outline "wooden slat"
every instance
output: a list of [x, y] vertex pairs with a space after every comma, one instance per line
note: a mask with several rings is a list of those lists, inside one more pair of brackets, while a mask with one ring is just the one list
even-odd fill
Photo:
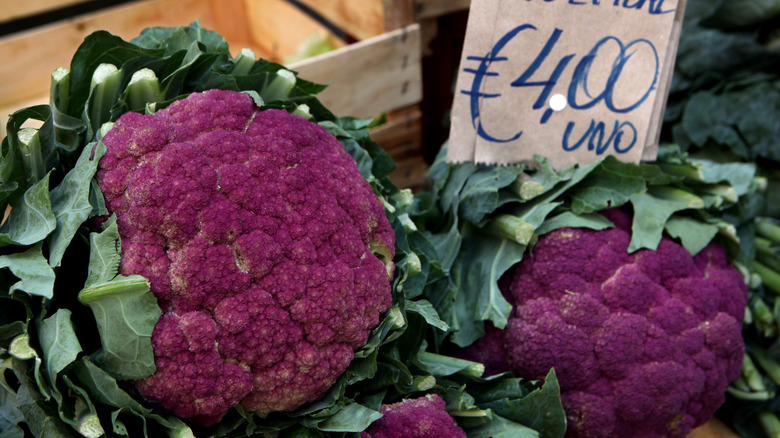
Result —
[[6, 22], [22, 18], [71, 6], [89, 1], [90, 0], [26, 0], [22, 1], [16, 0], [0, 0], [0, 23]]
[[208, 0], [210, 7], [211, 17], [213, 17], [214, 26], [213, 30], [217, 31], [227, 40], [234, 55], [243, 48], [257, 49], [258, 45], [253, 43], [251, 31], [252, 24], [250, 21], [247, 10], [247, 2], [252, 0]]
[[415, 189], [420, 188], [424, 185], [427, 179], [428, 164], [423, 156], [422, 139], [422, 114], [419, 105], [413, 105], [390, 113], [387, 122], [371, 130], [371, 136], [393, 159], [397, 165], [396, 170], [390, 174], [390, 178], [398, 187]]
[[[221, 27], [238, 18], [234, 15], [215, 14], [210, 1], [196, 0], [150, 0], [116, 8], [28, 33], [0, 40], [0, 53], [5, 61], [0, 64], [0, 138], [4, 137], [7, 115], [16, 110], [34, 104], [47, 102], [50, 74], [56, 67], [69, 64], [72, 55], [85, 36], [96, 29], [105, 29], [126, 39], [132, 38], [147, 26], [174, 26], [186, 24], [198, 18], [203, 26], [222, 32]], [[326, 106], [338, 114], [370, 117], [421, 101], [420, 33], [418, 24], [406, 28], [356, 43], [345, 48], [291, 65], [303, 78], [316, 82], [332, 84], [320, 96]], [[283, 20], [299, 20], [300, 26], [311, 18], [292, 15], [287, 16], [286, 2], [274, 11], [250, 5], [264, 3], [271, 6], [278, 0], [265, 0], [261, 2], [247, 0], [247, 17], [256, 21], [251, 26], [252, 40], [248, 44], [259, 56], [270, 57], [262, 47], [254, 46], [253, 41], [261, 35], [258, 28], [264, 27], [269, 39], [274, 36], [275, 23], [291, 23]], [[308, 34], [293, 22], [282, 33], [275, 36], [279, 42], [269, 49], [276, 51], [278, 56], [297, 49], [291, 41], [308, 39]], [[233, 38], [242, 39], [247, 35], [238, 28]], [[241, 2], [245, 0], [212, 0], [216, 3]], [[263, 12], [278, 13], [272, 21]], [[234, 50], [241, 47], [228, 40]]]
[[245, 0], [246, 14], [249, 21], [251, 37], [254, 44], [261, 48], [267, 59], [278, 62], [283, 62], [286, 57], [298, 52], [306, 41], [314, 35], [325, 36], [329, 35], [329, 30], [291, 4], [283, 0]]
[[417, 19], [433, 18], [450, 13], [456, 12], [469, 9], [471, 2], [470, 0], [417, 0]]
[[383, 3], [384, 27], [385, 32], [401, 28], [416, 22], [415, 18], [417, 5], [416, 4], [416, 0], [384, 0]]
[[358, 42], [339, 50], [290, 65], [291, 69], [298, 71], [300, 77], [314, 82], [332, 84], [319, 97], [327, 107], [337, 114], [364, 117], [372, 117], [385, 112], [420, 102], [422, 95], [420, 52], [420, 26], [415, 24], [367, 40]]
[[389, 176], [392, 182], [398, 187], [403, 189], [406, 188], [417, 190], [424, 188], [427, 184], [429, 166], [422, 156], [416, 156], [404, 159], [396, 160], [397, 167]]
[[378, 143], [389, 154], [395, 159], [403, 158], [422, 155], [422, 114], [419, 105], [414, 105], [389, 113], [387, 122], [372, 129], [371, 134], [372, 139]]
[[359, 40], [365, 39], [380, 35], [385, 32], [383, 0], [299, 0], [305, 5], [315, 10], [325, 18]]
[[739, 438], [741, 437], [727, 427], [724, 423], [716, 418], [713, 419], [701, 426], [693, 430], [691, 434], [685, 438]]
[[416, 5], [414, 0], [298, 0], [315, 11], [323, 17], [349, 34], [359, 40], [365, 39], [380, 35], [389, 31], [399, 29], [415, 22]]
[[151, 0], [125, 4], [102, 12], [89, 14], [82, 17], [53, 24], [42, 28], [0, 39], [0, 109], [46, 94], [49, 88], [51, 72], [61, 66], [68, 66], [75, 51], [87, 35], [97, 30], [106, 30], [125, 39], [130, 39], [139, 34], [142, 29], [151, 26], [173, 26], [186, 25], [199, 18], [206, 28], [214, 28], [210, 4], [202, 0]]

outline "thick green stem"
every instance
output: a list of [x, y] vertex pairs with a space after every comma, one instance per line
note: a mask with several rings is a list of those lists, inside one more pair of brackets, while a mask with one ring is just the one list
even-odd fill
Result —
[[773, 312], [769, 305], [760, 297], [756, 295], [750, 300], [750, 309], [754, 318], [754, 323], [757, 329], [762, 333], [764, 337], [774, 337], [777, 333], [777, 326], [775, 321]]
[[697, 209], [704, 208], [705, 204], [703, 199], [691, 192], [680, 188], [669, 186], [652, 186], [648, 189], [648, 193], [657, 198], [673, 201], [683, 204], [688, 208]]
[[774, 220], [763, 218], [765, 219], [760, 219], [755, 222], [757, 234], [775, 243], [780, 243], [780, 224], [777, 224]]
[[762, 411], [758, 413], [759, 420], [768, 438], [780, 438], [780, 420], [775, 413], [767, 411]]
[[109, 282], [100, 284], [82, 289], [78, 295], [78, 300], [83, 304], [88, 304], [91, 302], [96, 301], [108, 296], [135, 293], [146, 293], [149, 289], [148, 280], [143, 277], [135, 275], [136, 276], [119, 277]]
[[[752, 391], [752, 390], [748, 384], [744, 376], [739, 376], [735, 381], [730, 384], [731, 385], [729, 386], [738, 391], [748, 392]], [[743, 374], [744, 372], [744, 367], [743, 369]]]
[[311, 115], [310, 108], [307, 104], [301, 104], [296, 107], [296, 109], [291, 114], [296, 115], [304, 118], [308, 120], [312, 120], [313, 116]]
[[[478, 378], [482, 377], [485, 371], [484, 365], [480, 363], [437, 354], [425, 351], [418, 353], [417, 361], [425, 368], [444, 370], [443, 375], [447, 375], [456, 373], [462, 375]], [[433, 376], [437, 375], [434, 371]]]
[[121, 71], [115, 65], [103, 63], [99, 65], [93, 73], [88, 108], [89, 121], [92, 135], [96, 133], [102, 124], [110, 121], [111, 115], [111, 109], [117, 101], [120, 91]]
[[42, 154], [41, 148], [41, 144], [38, 130], [33, 128], [21, 128], [17, 135], [22, 157], [22, 163], [26, 174], [31, 176], [28, 179], [28, 185], [32, 186], [43, 178], [46, 173], [45, 165]]
[[546, 189], [543, 185], [539, 183], [530, 176], [522, 172], [513, 183], [508, 187], [523, 200], [529, 200], [544, 193]]
[[96, 140], [100, 140], [107, 134], [109, 130], [113, 128], [114, 124], [114, 122], [108, 122], [103, 124], [97, 134], [96, 139]]
[[105, 435], [105, 432], [96, 413], [88, 412], [78, 419], [78, 425], [76, 429], [82, 437], [89, 438], [99, 438]]
[[232, 72], [233, 76], [241, 76], [249, 74], [256, 61], [256, 57], [253, 51], [247, 48], [243, 48], [239, 53], [234, 60], [234, 66]]
[[133, 74], [126, 90], [127, 103], [131, 111], [140, 111], [144, 109], [148, 103], [162, 102], [165, 97], [157, 77], [152, 69], [144, 68], [137, 71]]
[[181, 421], [176, 418], [170, 418], [169, 422], [173, 423], [171, 428], [167, 430], [168, 438], [196, 438], [190, 427]]
[[484, 228], [485, 231], [496, 236], [512, 240], [522, 245], [528, 245], [534, 237], [535, 227], [527, 222], [515, 216], [507, 214], [501, 214], [496, 216], [488, 222]]
[[767, 239], [760, 237], [755, 237], [756, 259], [760, 262], [776, 272], [780, 272], [780, 257], [778, 257], [778, 250], [773, 247], [773, 243]]
[[759, 251], [777, 256], [780, 256], [780, 242], [776, 242], [756, 234], [755, 241], [756, 247]]
[[666, 173], [686, 178], [697, 181], [704, 181], [704, 176], [701, 171], [701, 168], [687, 164], [663, 163], [659, 163], [661, 169]]
[[745, 353], [743, 359], [742, 375], [747, 386], [751, 391], [765, 391], [767, 389], [760, 372], [751, 358], [749, 354]]
[[754, 261], [752, 265], [753, 271], [758, 274], [761, 278], [764, 286], [770, 289], [774, 292], [780, 294], [780, 273], [773, 270], [769, 267], [765, 265], [758, 261]]
[[431, 375], [424, 376], [413, 376], [413, 387], [418, 391], [428, 391], [436, 385], [437, 381], [435, 377]]
[[768, 178], [761, 176], [757, 176], [753, 178], [750, 191], [754, 191], [763, 192], [768, 188]]
[[741, 400], [752, 401], [766, 401], [770, 400], [774, 398], [774, 392], [770, 391], [744, 391], [731, 387], [727, 388], [728, 394], [732, 395], [732, 396]]
[[755, 347], [750, 350], [750, 354], [753, 360], [758, 363], [761, 369], [763, 369], [765, 373], [775, 384], [780, 385], [780, 364], [775, 358], [769, 357], [763, 349]]
[[21, 360], [27, 360], [32, 358], [37, 355], [36, 351], [30, 346], [29, 337], [28, 333], [22, 333], [14, 338], [9, 345], [8, 352], [14, 357]]
[[51, 76], [50, 99], [50, 105], [55, 108], [64, 113], [67, 113], [69, 101], [69, 92], [68, 92], [70, 81], [70, 71], [64, 67], [60, 67], [53, 72]]
[[266, 103], [286, 99], [290, 94], [296, 83], [296, 76], [292, 71], [281, 69], [275, 73], [275, 77], [264, 87], [260, 94], [262, 98]]
[[51, 77], [50, 98], [50, 104], [55, 137], [56, 141], [64, 145], [70, 150], [74, 150], [81, 144], [79, 139], [85, 128], [82, 119], [68, 115], [69, 96], [70, 72], [67, 68], [60, 67], [53, 72]]
[[724, 221], [720, 221], [716, 223], [718, 228], [718, 232], [722, 237], [726, 238], [735, 243], [739, 244], [740, 242], [739, 236], [737, 235], [737, 231], [736, 227], [732, 224]]
[[711, 197], [715, 199], [715, 206], [719, 207], [726, 203], [730, 204], [738, 202], [739, 195], [735, 187], [727, 184], [700, 184], [695, 186], [695, 193]]

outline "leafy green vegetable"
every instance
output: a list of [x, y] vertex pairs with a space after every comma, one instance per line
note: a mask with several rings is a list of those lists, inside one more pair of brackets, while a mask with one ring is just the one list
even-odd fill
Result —
[[0, 228], [0, 246], [11, 245], [28, 245], [36, 243], [46, 238], [56, 227], [57, 221], [52, 209], [49, 194], [49, 174], [48, 174], [23, 193], [18, 204], [14, 205], [6, 221]]
[[37, 243], [26, 251], [0, 256], [0, 268], [9, 268], [14, 275], [21, 279], [9, 288], [8, 293], [10, 294], [17, 290], [23, 291], [33, 295], [49, 298], [53, 297], [53, 289], [55, 278], [54, 273], [47, 261], [42, 255], [42, 243]]
[[93, 311], [100, 335], [102, 350], [97, 353], [96, 361], [108, 371], [123, 380], [144, 378], [156, 371], [150, 339], [154, 328], [161, 313], [156, 299], [150, 290], [146, 279], [140, 276], [119, 276], [107, 282], [92, 285], [79, 292], [79, 301], [89, 306]]
[[88, 145], [84, 148], [73, 169], [66, 175], [61, 183], [51, 191], [49, 196], [52, 207], [52, 211], [57, 220], [57, 225], [49, 240], [50, 253], [48, 262], [53, 266], [59, 266], [66, 249], [78, 229], [89, 217], [93, 209], [89, 201], [90, 183], [96, 172], [98, 162], [105, 151], [105, 147], [99, 143], [94, 146]]
[[77, 337], [74, 331], [73, 324], [71, 320], [72, 312], [67, 309], [60, 309], [53, 315], [41, 321], [38, 327], [40, 345], [43, 352], [45, 365], [49, 380], [53, 386], [56, 382], [56, 378], [59, 373], [69, 365], [75, 361], [82, 350]]

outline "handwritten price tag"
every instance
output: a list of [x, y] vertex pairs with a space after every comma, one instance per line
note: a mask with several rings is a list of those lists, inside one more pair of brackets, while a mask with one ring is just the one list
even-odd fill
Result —
[[631, 162], [655, 158], [662, 114], [664, 109], [686, 0], [480, 0], [472, 2], [453, 106], [448, 158], [452, 162], [470, 161], [497, 164], [512, 164], [533, 159], [535, 155], [544, 155], [555, 168], [588, 163], [606, 154]]

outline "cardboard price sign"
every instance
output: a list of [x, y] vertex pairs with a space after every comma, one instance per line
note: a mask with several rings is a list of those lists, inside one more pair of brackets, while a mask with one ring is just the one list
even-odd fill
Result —
[[654, 159], [685, 6], [685, 0], [480, 0], [472, 2], [455, 93], [447, 159], [452, 162], [470, 161], [493, 164], [511, 164], [533, 160], [535, 155], [545, 156], [554, 167], [589, 163], [608, 153], [629, 162]]

